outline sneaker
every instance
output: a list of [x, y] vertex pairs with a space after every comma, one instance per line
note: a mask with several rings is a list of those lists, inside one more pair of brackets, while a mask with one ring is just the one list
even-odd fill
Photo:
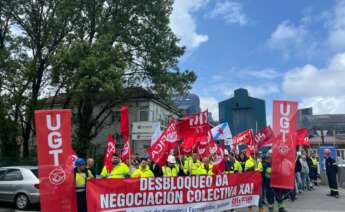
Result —
[[334, 197], [338, 199], [339, 197], [339, 195], [334, 195], [336, 196]]
[[267, 208], [269, 209], [269, 212], [274, 212], [274, 208], [272, 207]]

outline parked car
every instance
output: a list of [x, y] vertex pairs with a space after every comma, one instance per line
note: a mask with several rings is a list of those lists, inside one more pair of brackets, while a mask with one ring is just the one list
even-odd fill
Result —
[[39, 203], [39, 189], [38, 168], [34, 166], [13, 166], [9, 167], [0, 167], [0, 201], [6, 202], [10, 202], [15, 204], [16, 208], [21, 209], [26, 209], [32, 204]]

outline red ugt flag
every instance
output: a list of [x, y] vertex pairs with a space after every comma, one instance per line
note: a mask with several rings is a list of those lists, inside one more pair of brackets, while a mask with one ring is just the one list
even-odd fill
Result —
[[257, 133], [254, 138], [255, 142], [259, 149], [260, 148], [264, 146], [268, 146], [273, 144], [272, 143], [274, 139], [273, 132], [270, 126], [264, 128], [258, 132]]
[[124, 106], [122, 106], [120, 110], [121, 116], [121, 125], [120, 132], [124, 140], [124, 146], [121, 153], [121, 160], [123, 161], [127, 160], [130, 156], [131, 155], [131, 151], [129, 143], [129, 124], [128, 111], [128, 107]]
[[206, 109], [206, 111], [184, 117], [176, 124], [177, 131], [178, 133], [178, 137], [183, 140], [183, 142], [181, 146], [182, 152], [190, 152], [197, 147], [198, 143], [201, 142], [205, 144], [203, 145], [208, 145], [210, 126], [208, 120], [208, 112]]
[[246, 144], [250, 145], [253, 144], [253, 130], [251, 129], [247, 129], [249, 130], [246, 130], [240, 133], [233, 137], [233, 143], [236, 144]]
[[112, 168], [112, 156], [116, 153], [116, 149], [115, 144], [116, 146], [116, 142], [114, 138], [111, 134], [109, 134], [107, 140], [106, 151], [104, 161], [105, 166], [108, 172], [111, 172]]
[[38, 168], [40, 184], [39, 188], [40, 192], [40, 199], [41, 211], [46, 212], [77, 211], [75, 187], [74, 182], [74, 163], [76, 156], [71, 144], [71, 110], [37, 110], [35, 113], [36, 141], [37, 145]]
[[179, 138], [184, 139], [188, 139], [186, 138], [198, 136], [204, 134], [204, 130], [207, 128], [209, 131], [208, 118], [208, 111], [203, 112], [187, 116], [182, 118], [177, 124], [177, 129]]
[[164, 165], [167, 159], [171, 149], [173, 149], [177, 146], [178, 142], [177, 132], [176, 127], [175, 119], [173, 118], [172, 118], [168, 126], [164, 132], [163, 132], [159, 138], [147, 151], [148, 155], [150, 155], [150, 156], [154, 162], [160, 166]]
[[297, 102], [283, 101], [273, 101], [273, 131], [275, 135], [275, 141], [272, 145], [272, 166], [271, 183], [271, 187], [280, 188], [290, 189], [294, 189], [295, 175], [295, 155], [296, 151], [295, 138], [297, 127]]

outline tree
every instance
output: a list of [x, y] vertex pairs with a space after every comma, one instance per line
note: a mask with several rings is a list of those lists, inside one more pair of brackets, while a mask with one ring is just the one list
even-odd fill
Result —
[[48, 84], [50, 60], [57, 50], [58, 46], [62, 44], [75, 25], [77, 19], [78, 1], [60, 0], [35, 0], [31, 1], [23, 0], [3, 0], [3, 10], [7, 18], [11, 20], [13, 25], [17, 26], [23, 35], [19, 45], [27, 53], [28, 57], [25, 66], [20, 66], [18, 70], [20, 76], [24, 77], [24, 85], [22, 92], [27, 98], [25, 102], [17, 108], [23, 121], [23, 128], [22, 132], [24, 140], [24, 157], [29, 157], [29, 141], [33, 128], [33, 112], [37, 107], [38, 100], [44, 89]]
[[[112, 112], [111, 108], [117, 103], [125, 101], [125, 97], [120, 98], [123, 88], [134, 86], [143, 86], [169, 101], [171, 96], [175, 92], [183, 93], [187, 92], [196, 78], [195, 74], [190, 71], [180, 71], [177, 65], [178, 59], [184, 52], [184, 48], [178, 46], [178, 40], [169, 27], [169, 19], [172, 9], [172, 0], [162, 0], [141, 1], [133, 0], [85, 0], [81, 11], [82, 19], [74, 31], [76, 32], [72, 42], [65, 45], [60, 49], [54, 64], [56, 87], [62, 87], [61, 91], [65, 92], [67, 105], [76, 109], [77, 141], [78, 152], [85, 153], [89, 146], [90, 140], [95, 137], [104, 126], [104, 122]], [[99, 106], [101, 110], [96, 110]]]
[[11, 70], [15, 67], [15, 63], [10, 56], [10, 54], [14, 48], [10, 31], [10, 21], [9, 17], [5, 16], [3, 8], [3, 2], [0, 2], [0, 155], [7, 157], [17, 158], [18, 153], [17, 149], [16, 138], [18, 132], [17, 129], [17, 123], [9, 116], [10, 106], [10, 102], [8, 97], [10, 94], [5, 91], [6, 83], [5, 78], [12, 73], [8, 71]]
[[86, 153], [89, 147], [90, 140], [96, 136], [104, 125], [105, 121], [111, 113], [111, 108], [117, 103], [125, 101], [122, 95], [123, 88], [134, 86], [144, 87], [169, 101], [172, 93], [187, 93], [197, 76], [191, 71], [180, 71], [177, 65], [179, 57], [183, 55], [185, 48], [178, 46], [178, 40], [169, 27], [169, 19], [172, 9], [173, 0], [154, 0], [148, 1], [126, 0], [0, 0], [4, 18], [2, 22], [11, 27], [15, 27], [21, 32], [10, 39], [13, 47], [8, 56], [11, 65], [6, 68], [6, 76], [3, 83], [7, 96], [8, 103], [11, 107], [7, 113], [19, 125], [24, 141], [24, 157], [29, 156], [29, 142], [34, 128], [33, 123], [33, 111], [41, 107], [40, 100], [48, 96], [53, 96], [52, 106], [57, 96], [63, 95], [65, 100], [63, 107], [74, 108], [74, 122], [76, 127], [75, 138], [79, 153]]

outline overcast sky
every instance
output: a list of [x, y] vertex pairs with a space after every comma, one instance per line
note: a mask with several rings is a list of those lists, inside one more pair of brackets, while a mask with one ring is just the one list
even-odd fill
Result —
[[181, 40], [181, 44], [187, 46], [187, 53], [180, 61], [180, 68], [185, 69], [192, 69], [196, 71], [198, 79], [194, 85], [192, 91], [200, 96], [203, 109], [208, 108], [213, 114], [214, 118], [218, 120], [218, 102], [231, 97], [234, 89], [241, 87], [247, 88], [252, 96], [265, 99], [269, 123], [271, 118], [273, 99], [286, 99], [299, 101], [299, 107], [313, 107], [315, 113], [345, 113], [345, 0], [291, 0], [287, 1], [267, 0], [175, 0], [173, 13], [171, 17], [171, 26], [173, 30]]

